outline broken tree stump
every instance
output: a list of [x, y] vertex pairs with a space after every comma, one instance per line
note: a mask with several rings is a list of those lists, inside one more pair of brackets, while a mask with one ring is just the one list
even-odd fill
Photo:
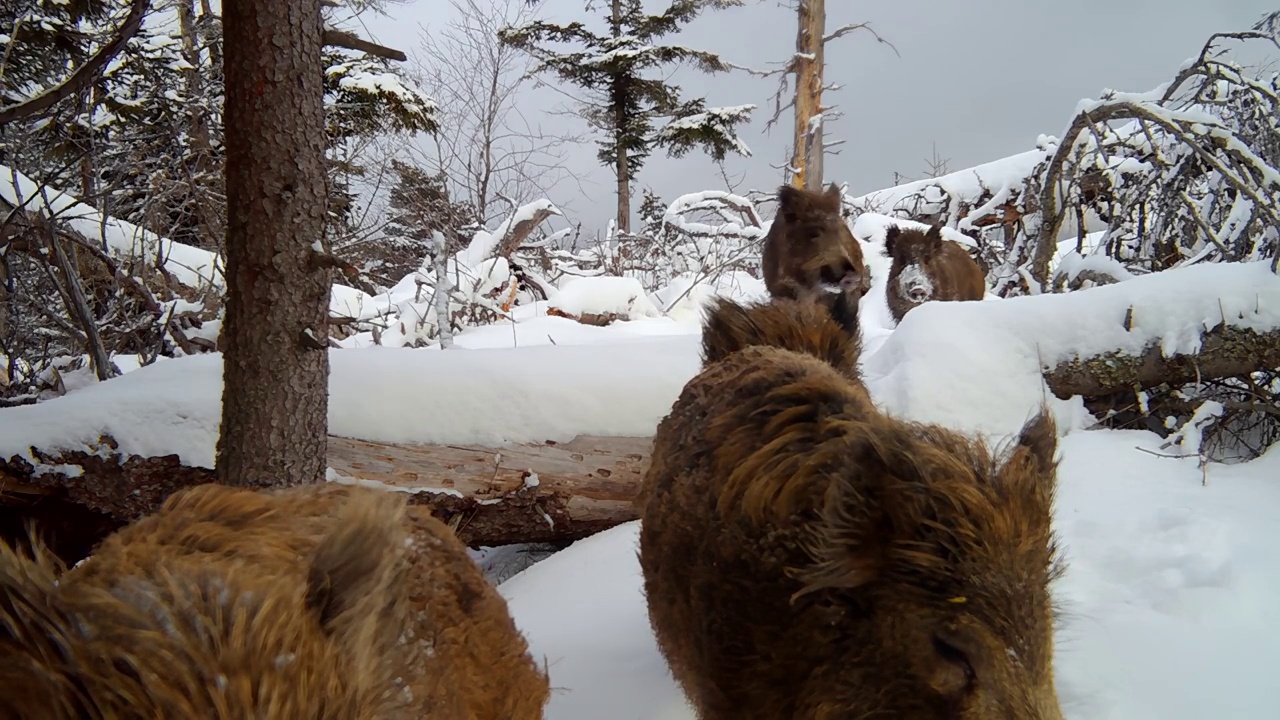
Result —
[[[652, 438], [579, 436], [568, 442], [530, 443], [498, 448], [463, 445], [401, 445], [330, 436], [328, 466], [340, 476], [334, 481], [373, 484], [409, 494], [409, 504], [423, 507], [453, 527], [464, 543], [474, 547], [533, 542], [573, 541], [637, 518], [632, 502], [649, 461]], [[50, 537], [53, 550], [68, 563], [81, 560], [98, 540], [121, 526], [155, 510], [170, 494], [184, 487], [217, 481], [213, 469], [181, 465], [178, 456], [121, 458], [111, 438], [102, 438], [98, 448], [54, 453], [34, 449], [35, 465], [22, 457], [0, 458], [0, 535], [11, 541], [21, 538], [27, 521], [36, 521]]]

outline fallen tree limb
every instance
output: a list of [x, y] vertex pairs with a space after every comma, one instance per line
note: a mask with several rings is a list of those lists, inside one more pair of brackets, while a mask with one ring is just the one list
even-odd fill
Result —
[[[423, 507], [452, 526], [468, 546], [490, 546], [530, 542], [572, 541], [637, 518], [631, 504], [648, 461], [651, 438], [581, 436], [569, 442], [519, 445], [503, 448], [473, 446], [397, 445], [330, 436], [328, 464], [342, 482], [375, 484], [410, 494], [409, 503]], [[84, 517], [72, 527], [55, 527], [54, 550], [73, 563], [109, 532], [156, 509], [171, 493], [188, 486], [217, 481], [213, 469], [184, 466], [176, 455], [122, 459], [110, 438], [102, 438], [100, 447], [50, 455], [33, 450], [37, 463], [18, 457], [0, 459], [0, 536], [16, 537], [27, 519], [69, 516]]]
[[1221, 324], [1203, 333], [1200, 352], [1164, 357], [1158, 344], [1153, 344], [1137, 355], [1116, 352], [1068, 361], [1044, 372], [1049, 389], [1059, 398], [1066, 399], [1076, 395], [1095, 397], [1153, 387], [1166, 383], [1175, 386], [1193, 383], [1203, 379], [1233, 377], [1263, 370], [1280, 368], [1280, 330], [1262, 332]]
[[352, 33], [331, 28], [325, 28], [322, 37], [322, 43], [326, 46], [331, 46], [360, 51], [381, 58], [403, 62], [408, 60], [406, 54], [402, 51], [375, 43], [357, 36]]

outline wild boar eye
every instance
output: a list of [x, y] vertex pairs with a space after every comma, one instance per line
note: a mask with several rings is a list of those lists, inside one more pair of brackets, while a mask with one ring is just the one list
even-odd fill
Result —
[[955, 665], [963, 671], [966, 683], [966, 691], [972, 688], [976, 680], [976, 674], [967, 653], [941, 637], [934, 635], [933, 644], [935, 650], [942, 659]]

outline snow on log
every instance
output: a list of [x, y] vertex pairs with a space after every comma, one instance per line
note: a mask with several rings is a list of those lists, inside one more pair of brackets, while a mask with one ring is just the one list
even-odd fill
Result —
[[1015, 431], [1049, 397], [1064, 430], [1077, 425], [1079, 401], [1065, 405], [1058, 398], [1100, 395], [1162, 382], [1195, 382], [1198, 378], [1225, 377], [1280, 367], [1280, 277], [1271, 272], [1268, 261], [1195, 265], [1141, 276], [1073, 292], [970, 302], [934, 302], [913, 309], [881, 345], [864, 356], [862, 367], [870, 392], [888, 413], [999, 439]]
[[588, 325], [603, 326], [618, 320], [633, 320], [644, 317], [660, 317], [661, 313], [652, 301], [639, 280], [633, 277], [607, 276], [578, 277], [568, 281], [550, 301], [547, 308], [547, 314], [569, 318]]
[[1025, 197], [1027, 187], [1057, 147], [1056, 137], [1040, 136], [1036, 149], [937, 177], [910, 182], [857, 197], [846, 197], [844, 203], [854, 217], [868, 212], [943, 224], [964, 231], [1014, 223], [1024, 215], [1036, 211], [1035, 198]]
[[1066, 399], [1076, 395], [1092, 398], [1153, 387], [1166, 383], [1176, 386], [1198, 382], [1203, 379], [1221, 379], [1280, 367], [1280, 330], [1261, 332], [1221, 324], [1203, 332], [1198, 351], [1165, 355], [1159, 344], [1153, 343], [1139, 353], [1108, 352], [1091, 357], [1075, 358], [1060, 363], [1045, 373], [1049, 389], [1059, 398]]
[[[528, 539], [574, 539], [633, 517], [628, 501], [648, 453], [647, 438], [699, 365], [696, 336], [631, 340], [622, 354], [615, 345], [575, 345], [409, 352], [376, 349], [331, 351], [329, 431], [332, 479], [343, 483], [354, 477], [411, 493], [414, 500], [455, 525], [467, 543], [492, 546]], [[160, 362], [47, 401], [0, 411], [0, 524], [6, 532], [20, 532], [23, 520], [42, 514], [52, 517], [79, 517], [65, 543], [82, 551], [108, 531], [151, 510], [176, 489], [213, 480], [214, 450], [220, 421], [221, 355], [211, 353]], [[526, 470], [539, 478], [527, 483]]]

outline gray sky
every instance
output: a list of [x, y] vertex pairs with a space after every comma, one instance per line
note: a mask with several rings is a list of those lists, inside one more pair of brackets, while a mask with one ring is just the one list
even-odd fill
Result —
[[[987, 0], [974, 4], [937, 0], [827, 0], [827, 30], [865, 20], [897, 47], [900, 57], [865, 32], [846, 36], [827, 47], [826, 80], [845, 87], [824, 97], [846, 115], [828, 126], [828, 136], [847, 140], [838, 155], [826, 158], [826, 180], [846, 183], [855, 195], [893, 185], [894, 171], [919, 178], [934, 143], [953, 171], [1034, 148], [1037, 134], [1061, 135], [1081, 98], [1097, 98], [1105, 88], [1143, 92], [1171, 78], [1183, 60], [1196, 55], [1210, 32], [1245, 29], [1266, 11], [1280, 7], [1280, 0], [1075, 0], [1069, 3], [1040, 0]], [[764, 131], [777, 81], [738, 73], [708, 77], [682, 68], [671, 79], [690, 95], [705, 94], [710, 105], [758, 104], [755, 117], [742, 134], [754, 157], [728, 157], [724, 166], [739, 190], [775, 188], [782, 180], [781, 172], [770, 167], [783, 161], [792, 127], [789, 110], [767, 136]], [[706, 13], [668, 42], [720, 53], [728, 62], [768, 70], [794, 50], [795, 14], [775, 0], [748, 0], [745, 7]], [[604, 227], [614, 209], [613, 174], [595, 163], [595, 145], [587, 144], [571, 153], [569, 165], [582, 179], [583, 194], [576, 185], [562, 184], [551, 194], [584, 229]], [[695, 151], [676, 161], [655, 153], [638, 177], [637, 188], [649, 186], [668, 202], [683, 193], [725, 188], [717, 167], [705, 154]], [[368, 31], [379, 41], [415, 54], [422, 29], [449, 20], [448, 0], [411, 0], [390, 7], [390, 17], [364, 17]], [[580, 20], [599, 27], [583, 10], [585, 0], [548, 0], [539, 16], [557, 22]], [[562, 117], [546, 117], [544, 126], [552, 128], [574, 122]], [[646, 7], [659, 11], [663, 0], [646, 0]], [[529, 98], [530, 110], [549, 101]]]

